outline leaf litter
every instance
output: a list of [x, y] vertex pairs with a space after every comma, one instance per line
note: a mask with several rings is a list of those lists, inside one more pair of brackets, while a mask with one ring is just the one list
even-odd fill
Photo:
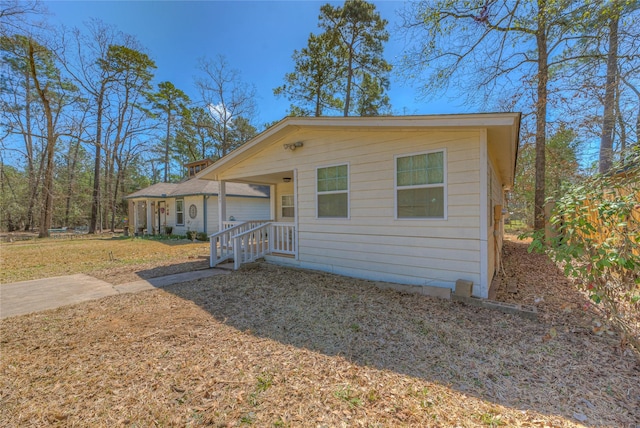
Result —
[[597, 313], [584, 306], [585, 300], [544, 256], [528, 254], [523, 243], [505, 242], [504, 272], [497, 280], [497, 300], [537, 306], [539, 321], [433, 298], [380, 289], [371, 282], [327, 274], [260, 264], [251, 269], [136, 294], [128, 294], [0, 321], [0, 426], [287, 426], [294, 427], [385, 426], [521, 426], [525, 427], [616, 426], [640, 424], [640, 368], [637, 356], [620, 347], [616, 336], [594, 334], [591, 325]]

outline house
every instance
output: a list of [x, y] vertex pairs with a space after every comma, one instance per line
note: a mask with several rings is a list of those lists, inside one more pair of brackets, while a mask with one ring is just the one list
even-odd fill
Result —
[[286, 118], [225, 157], [204, 169], [198, 178], [219, 182], [218, 212], [225, 218], [230, 208], [230, 188], [235, 183], [270, 185], [272, 222], [237, 224], [211, 236], [211, 266], [233, 258], [237, 268], [243, 262], [263, 257], [270, 263], [324, 271], [353, 277], [425, 287], [454, 288], [457, 280], [473, 281], [473, 296], [486, 298], [500, 261], [505, 193], [513, 186], [519, 137], [520, 113], [485, 113], [477, 114], [380, 117], [294, 117]]
[[197, 173], [211, 163], [208, 159], [184, 165], [189, 170], [189, 177], [179, 183], [157, 183], [128, 195], [124, 198], [128, 201], [129, 225], [135, 233], [150, 234], [160, 234], [169, 233], [184, 235], [189, 231], [203, 232], [208, 235], [217, 232], [223, 221], [227, 222], [269, 219], [270, 211], [269, 187], [265, 186], [236, 183], [229, 183], [226, 188], [227, 211], [222, 219], [218, 215], [218, 204], [219, 184], [213, 181], [196, 178]]

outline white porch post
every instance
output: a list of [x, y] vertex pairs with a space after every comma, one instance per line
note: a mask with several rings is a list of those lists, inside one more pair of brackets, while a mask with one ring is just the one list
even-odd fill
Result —
[[147, 234], [151, 234], [153, 225], [152, 223], [153, 221], [153, 211], [151, 206], [151, 202], [150, 200], [146, 200], [146, 218]]
[[136, 232], [137, 234], [138, 226], [138, 207], [139, 201], [134, 200], [133, 205], [133, 222], [130, 221], [130, 225], [134, 228], [131, 232], [135, 235]]
[[276, 185], [270, 185], [270, 216], [269, 218], [274, 221], [278, 221], [277, 212], [277, 203], [276, 196], [277, 198], [276, 191]]
[[218, 199], [218, 203], [219, 225], [219, 231], [224, 231], [223, 223], [226, 219], [226, 182], [222, 180], [218, 181], [219, 186]]

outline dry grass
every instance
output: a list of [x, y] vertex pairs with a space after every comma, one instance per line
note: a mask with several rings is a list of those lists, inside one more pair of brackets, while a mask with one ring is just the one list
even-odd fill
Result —
[[117, 284], [174, 273], [178, 273], [208, 267], [208, 243], [185, 240], [157, 240], [97, 236], [78, 239], [42, 239], [0, 244], [0, 284], [5, 283], [80, 273], [84, 273]]
[[516, 293], [498, 292], [499, 297], [537, 305], [542, 315], [539, 322], [446, 301], [378, 289], [370, 282], [324, 274], [266, 266], [138, 294], [117, 296], [64, 308], [0, 321], [2, 356], [0, 364], [0, 426], [314, 426], [416, 426], [632, 426], [640, 423], [640, 367], [635, 356], [619, 348], [615, 336], [595, 334], [591, 327], [591, 312], [584, 310], [584, 301], [543, 256], [527, 254], [522, 244], [507, 243], [506, 280], [517, 281]]

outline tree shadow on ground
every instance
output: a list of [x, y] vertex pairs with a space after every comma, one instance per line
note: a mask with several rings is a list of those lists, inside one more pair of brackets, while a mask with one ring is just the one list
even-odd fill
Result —
[[[560, 271], [543, 255], [526, 253], [526, 244], [509, 242], [505, 246], [504, 277], [497, 293], [498, 299], [537, 306], [540, 314], [538, 321], [443, 300], [379, 289], [371, 282], [322, 273], [263, 265], [191, 283], [166, 287], [166, 291], [194, 302], [218, 320], [243, 332], [331, 356], [341, 356], [355, 364], [377, 368], [448, 386], [457, 391], [508, 407], [560, 416], [589, 425], [621, 426], [640, 423], [640, 387], [637, 381], [640, 370], [636, 356], [615, 348], [618, 342], [615, 337], [594, 334], [587, 300], [571, 287]], [[517, 292], [509, 292], [505, 286], [515, 281]]]
[[209, 260], [208, 256], [200, 256], [192, 260], [192, 261], [174, 264], [168, 264], [164, 266], [157, 266], [153, 268], [135, 272], [140, 279], [149, 279], [175, 274], [205, 269], [209, 268]]

